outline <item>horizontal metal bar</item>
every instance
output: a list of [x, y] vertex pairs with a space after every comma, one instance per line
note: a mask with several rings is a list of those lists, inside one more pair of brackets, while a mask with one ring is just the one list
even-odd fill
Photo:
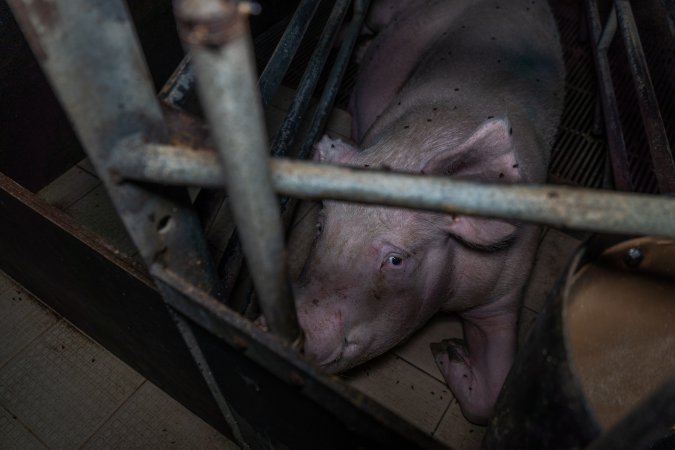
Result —
[[660, 193], [675, 193], [675, 163], [661, 115], [659, 107], [650, 76], [649, 71], [630, 4], [629, 0], [615, 0], [614, 3], [620, 31], [623, 38], [630, 69], [637, 94], [638, 103], [643, 121], [651, 155], [652, 165], [658, 184]]
[[295, 139], [303, 117], [326, 61], [336, 36], [339, 30], [351, 0], [337, 0], [335, 4], [303, 75], [295, 95], [294, 99], [289, 108], [286, 116], [273, 142], [271, 152], [273, 156], [286, 156]]
[[320, 3], [320, 0], [302, 0], [298, 6], [279, 43], [275, 49], [260, 77], [259, 85], [263, 107], [267, 107], [276, 93], [288, 69], [293, 58], [297, 51], [309, 25]]
[[[573, 229], [612, 233], [650, 235], [675, 238], [675, 198], [670, 197], [596, 190], [549, 185], [519, 185], [489, 184], [434, 176], [377, 171], [282, 159], [270, 159], [269, 165], [275, 190], [280, 194], [313, 199], [323, 198], [420, 209], [448, 213], [458, 213], [514, 219]], [[148, 145], [142, 149], [130, 152], [127, 156], [114, 161], [120, 176], [141, 180], [174, 184], [215, 186], [223, 183], [226, 177], [219, 165], [216, 155], [208, 151], [197, 151], [164, 145]]]
[[287, 266], [283, 232], [276, 198], [271, 184], [267, 161], [267, 139], [256, 79], [252, 45], [248, 28], [248, 18], [241, 13], [236, 0], [176, 0], [174, 11], [181, 37], [191, 53], [197, 78], [197, 90], [222, 164], [214, 161], [215, 166], [223, 166], [226, 176], [219, 179], [226, 187], [243, 249], [250, 266], [255, 268], [252, 275], [260, 303], [270, 329], [291, 342], [299, 342], [301, 336], [286, 270]]

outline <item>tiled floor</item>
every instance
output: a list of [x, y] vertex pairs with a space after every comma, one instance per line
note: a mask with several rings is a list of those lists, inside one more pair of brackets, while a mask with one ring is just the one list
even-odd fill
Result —
[[0, 449], [47, 448], [51, 449], [104, 448], [195, 448], [234, 449], [238, 447], [111, 354], [84, 335], [0, 272]]
[[[55, 448], [94, 447], [161, 447], [168, 446], [218, 448], [231, 444], [156, 388], [89, 341], [73, 346], [77, 333], [62, 320], [33, 300], [20, 288], [12, 287], [5, 302], [18, 312], [12, 320], [3, 315], [0, 332], [12, 336], [0, 350], [0, 405], [6, 409], [0, 411], [0, 430], [4, 436], [12, 436], [12, 446], [47, 445]], [[457, 449], [478, 449], [485, 429], [466, 422], [436, 367], [428, 343], [461, 335], [461, 327], [455, 317], [439, 315], [404, 344], [383, 356], [343, 375], [345, 381], [377, 400], [426, 432]], [[38, 194], [67, 213], [133, 258], [139, 258], [90, 164], [84, 160]], [[521, 313], [521, 340], [534, 322], [553, 284], [580, 241], [550, 228], [544, 235]], [[290, 237], [289, 248], [302, 247], [306, 228], [313, 235], [315, 206], [305, 203]], [[283, 89], [267, 116], [271, 131], [280, 124], [284, 107], [290, 102], [291, 94]], [[337, 110], [329, 123], [329, 133], [343, 137], [349, 135], [349, 115]], [[216, 233], [208, 239], [212, 248], [223, 250], [227, 233]], [[157, 409], [172, 411], [166, 419], [148, 418], [148, 411]], [[59, 386], [63, 379], [79, 380], [73, 387]], [[39, 380], [27, 381], [36, 368], [39, 372]], [[291, 260], [291, 269], [296, 271], [302, 260]], [[40, 406], [42, 413], [29, 413]], [[104, 378], [110, 386], [99, 383]]]

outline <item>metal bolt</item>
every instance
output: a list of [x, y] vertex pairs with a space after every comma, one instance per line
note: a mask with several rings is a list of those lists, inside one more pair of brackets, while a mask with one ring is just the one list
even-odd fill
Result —
[[624, 255], [624, 260], [625, 264], [629, 267], [636, 267], [640, 264], [644, 257], [644, 252], [638, 247], [633, 247], [628, 249]]

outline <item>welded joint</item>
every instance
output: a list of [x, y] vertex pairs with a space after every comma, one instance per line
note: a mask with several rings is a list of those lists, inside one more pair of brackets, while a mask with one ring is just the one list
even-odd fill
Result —
[[260, 12], [260, 6], [251, 2], [238, 2], [234, 0], [174, 0], [174, 10], [178, 31], [183, 42], [189, 45], [208, 47], [221, 47], [229, 42], [245, 35], [248, 31], [247, 15]]

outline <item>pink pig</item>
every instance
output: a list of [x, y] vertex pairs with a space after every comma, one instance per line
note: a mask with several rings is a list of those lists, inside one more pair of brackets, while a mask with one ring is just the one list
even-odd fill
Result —
[[[366, 52], [352, 100], [353, 138], [358, 146], [325, 137], [317, 144], [315, 159], [331, 163], [464, 178], [493, 183], [539, 183], [545, 181], [549, 155], [563, 103], [564, 71], [556, 26], [546, 0], [384, 1], [374, 2], [367, 27], [376, 33]], [[431, 344], [436, 362], [469, 421], [486, 423], [516, 351], [517, 315], [538, 242], [538, 226], [504, 220], [325, 201], [317, 226], [318, 234], [302, 275], [294, 287], [300, 323], [306, 334], [305, 353], [331, 372], [342, 371], [374, 357], [397, 345], [439, 311], [458, 312], [464, 326], [464, 339]]]

